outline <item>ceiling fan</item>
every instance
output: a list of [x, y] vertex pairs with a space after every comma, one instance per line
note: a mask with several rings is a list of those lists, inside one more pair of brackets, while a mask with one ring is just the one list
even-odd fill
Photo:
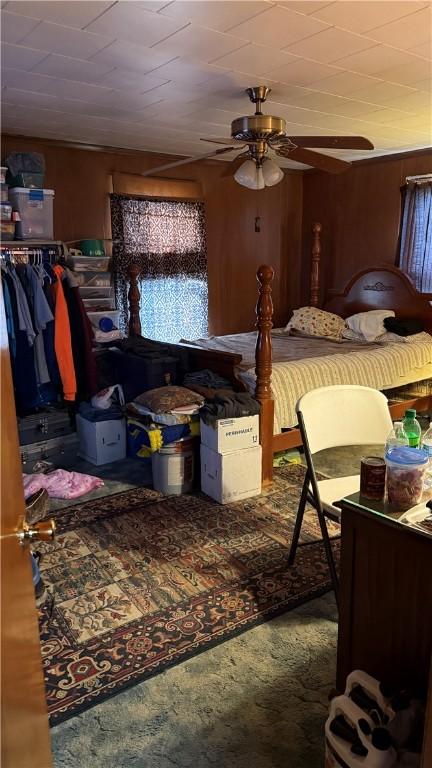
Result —
[[222, 176], [234, 175], [235, 180], [240, 184], [252, 189], [262, 189], [266, 186], [272, 186], [280, 182], [285, 174], [269, 155], [269, 151], [274, 152], [276, 156], [285, 157], [327, 172], [337, 174], [349, 169], [351, 163], [335, 157], [311, 151], [310, 147], [317, 148], [367, 150], [375, 148], [368, 139], [358, 136], [288, 136], [285, 131], [286, 123], [283, 118], [262, 114], [261, 107], [272, 90], [266, 86], [255, 86], [245, 90], [255, 107], [255, 115], [239, 117], [231, 123], [231, 138], [220, 138], [200, 139], [207, 142], [226, 145], [214, 151], [199, 156], [187, 158], [154, 168], [141, 175], [149, 175], [185, 164], [235, 151], [240, 153], [228, 166]]

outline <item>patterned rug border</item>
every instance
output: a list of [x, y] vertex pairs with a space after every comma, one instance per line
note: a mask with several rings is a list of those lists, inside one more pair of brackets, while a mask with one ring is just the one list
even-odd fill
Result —
[[[225, 635], [220, 634], [201, 644], [192, 643], [184, 652], [178, 652], [178, 657], [167, 661], [158, 662], [155, 667], [145, 673], [137, 672], [135, 677], [120, 683], [112, 683], [110, 689], [105, 693], [96, 692], [95, 700], [89, 695], [82, 704], [79, 699], [74, 707], [68, 706], [66, 712], [62, 712], [60, 707], [55, 711], [49, 714], [49, 723], [51, 729], [122, 693], [168, 670], [232, 639], [238, 637], [252, 629], [279, 617], [333, 590], [330, 577], [327, 582], [310, 590], [307, 595], [297, 596], [291, 600], [289, 598], [283, 603], [273, 608], [264, 610], [255, 617], [241, 621]], [[323, 545], [321, 541], [299, 543], [298, 552], [298, 558], [304, 548], [317, 548]]]

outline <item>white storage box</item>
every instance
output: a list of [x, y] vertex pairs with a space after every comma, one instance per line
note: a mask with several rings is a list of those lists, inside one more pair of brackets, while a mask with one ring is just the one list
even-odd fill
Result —
[[201, 444], [211, 448], [212, 450], [223, 454], [253, 447], [259, 445], [259, 415], [245, 417], [222, 419], [216, 422], [215, 427], [207, 425], [204, 421], [200, 421], [201, 440]]
[[222, 504], [230, 503], [258, 495], [261, 491], [261, 445], [229, 453], [223, 454], [216, 452], [201, 444], [201, 488], [204, 493]]
[[77, 430], [79, 441], [79, 448], [78, 455], [93, 464], [100, 465], [123, 459], [126, 457], [126, 432], [125, 419], [111, 420], [96, 422], [92, 422], [85, 419], [78, 414], [76, 420]]
[[17, 222], [16, 233], [17, 239], [39, 239], [53, 240], [53, 209], [54, 191], [47, 189], [32, 189], [21, 187], [9, 188], [9, 199], [14, 210], [19, 212], [21, 221]]
[[100, 257], [92, 256], [84, 256], [74, 256], [73, 259], [74, 270], [78, 272], [84, 271], [85, 272], [106, 272], [109, 267], [110, 258], [107, 256]]

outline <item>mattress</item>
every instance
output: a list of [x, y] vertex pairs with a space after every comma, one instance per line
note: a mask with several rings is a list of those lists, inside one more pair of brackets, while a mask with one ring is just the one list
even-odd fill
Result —
[[[272, 374], [272, 391], [275, 404], [275, 433], [297, 426], [295, 407], [298, 400], [303, 394], [318, 387], [339, 384], [355, 384], [372, 387], [381, 390], [394, 389], [411, 383], [432, 379], [432, 336], [426, 333], [419, 334], [410, 341], [395, 343], [362, 343], [350, 341], [290, 336], [278, 329], [272, 332], [273, 359]], [[200, 347], [242, 354], [242, 361], [238, 372], [250, 391], [255, 392], [255, 354], [256, 332], [195, 340], [190, 342]]]

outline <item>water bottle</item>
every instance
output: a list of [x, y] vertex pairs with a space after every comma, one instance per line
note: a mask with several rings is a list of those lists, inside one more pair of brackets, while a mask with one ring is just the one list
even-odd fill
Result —
[[419, 423], [416, 418], [416, 409], [409, 409], [405, 411], [405, 416], [403, 420], [403, 427], [408, 439], [410, 447], [419, 448], [421, 439], [421, 428]]
[[402, 422], [395, 422], [392, 430], [388, 436], [386, 442], [385, 450], [385, 454], [388, 455], [394, 448], [402, 446], [409, 446], [409, 440], [407, 435], [403, 427]]
[[429, 462], [428, 467], [424, 481], [424, 488], [428, 489], [432, 488], [432, 425], [430, 425], [427, 431], [423, 436], [422, 443], [422, 447], [424, 451], [428, 454], [429, 458]]

